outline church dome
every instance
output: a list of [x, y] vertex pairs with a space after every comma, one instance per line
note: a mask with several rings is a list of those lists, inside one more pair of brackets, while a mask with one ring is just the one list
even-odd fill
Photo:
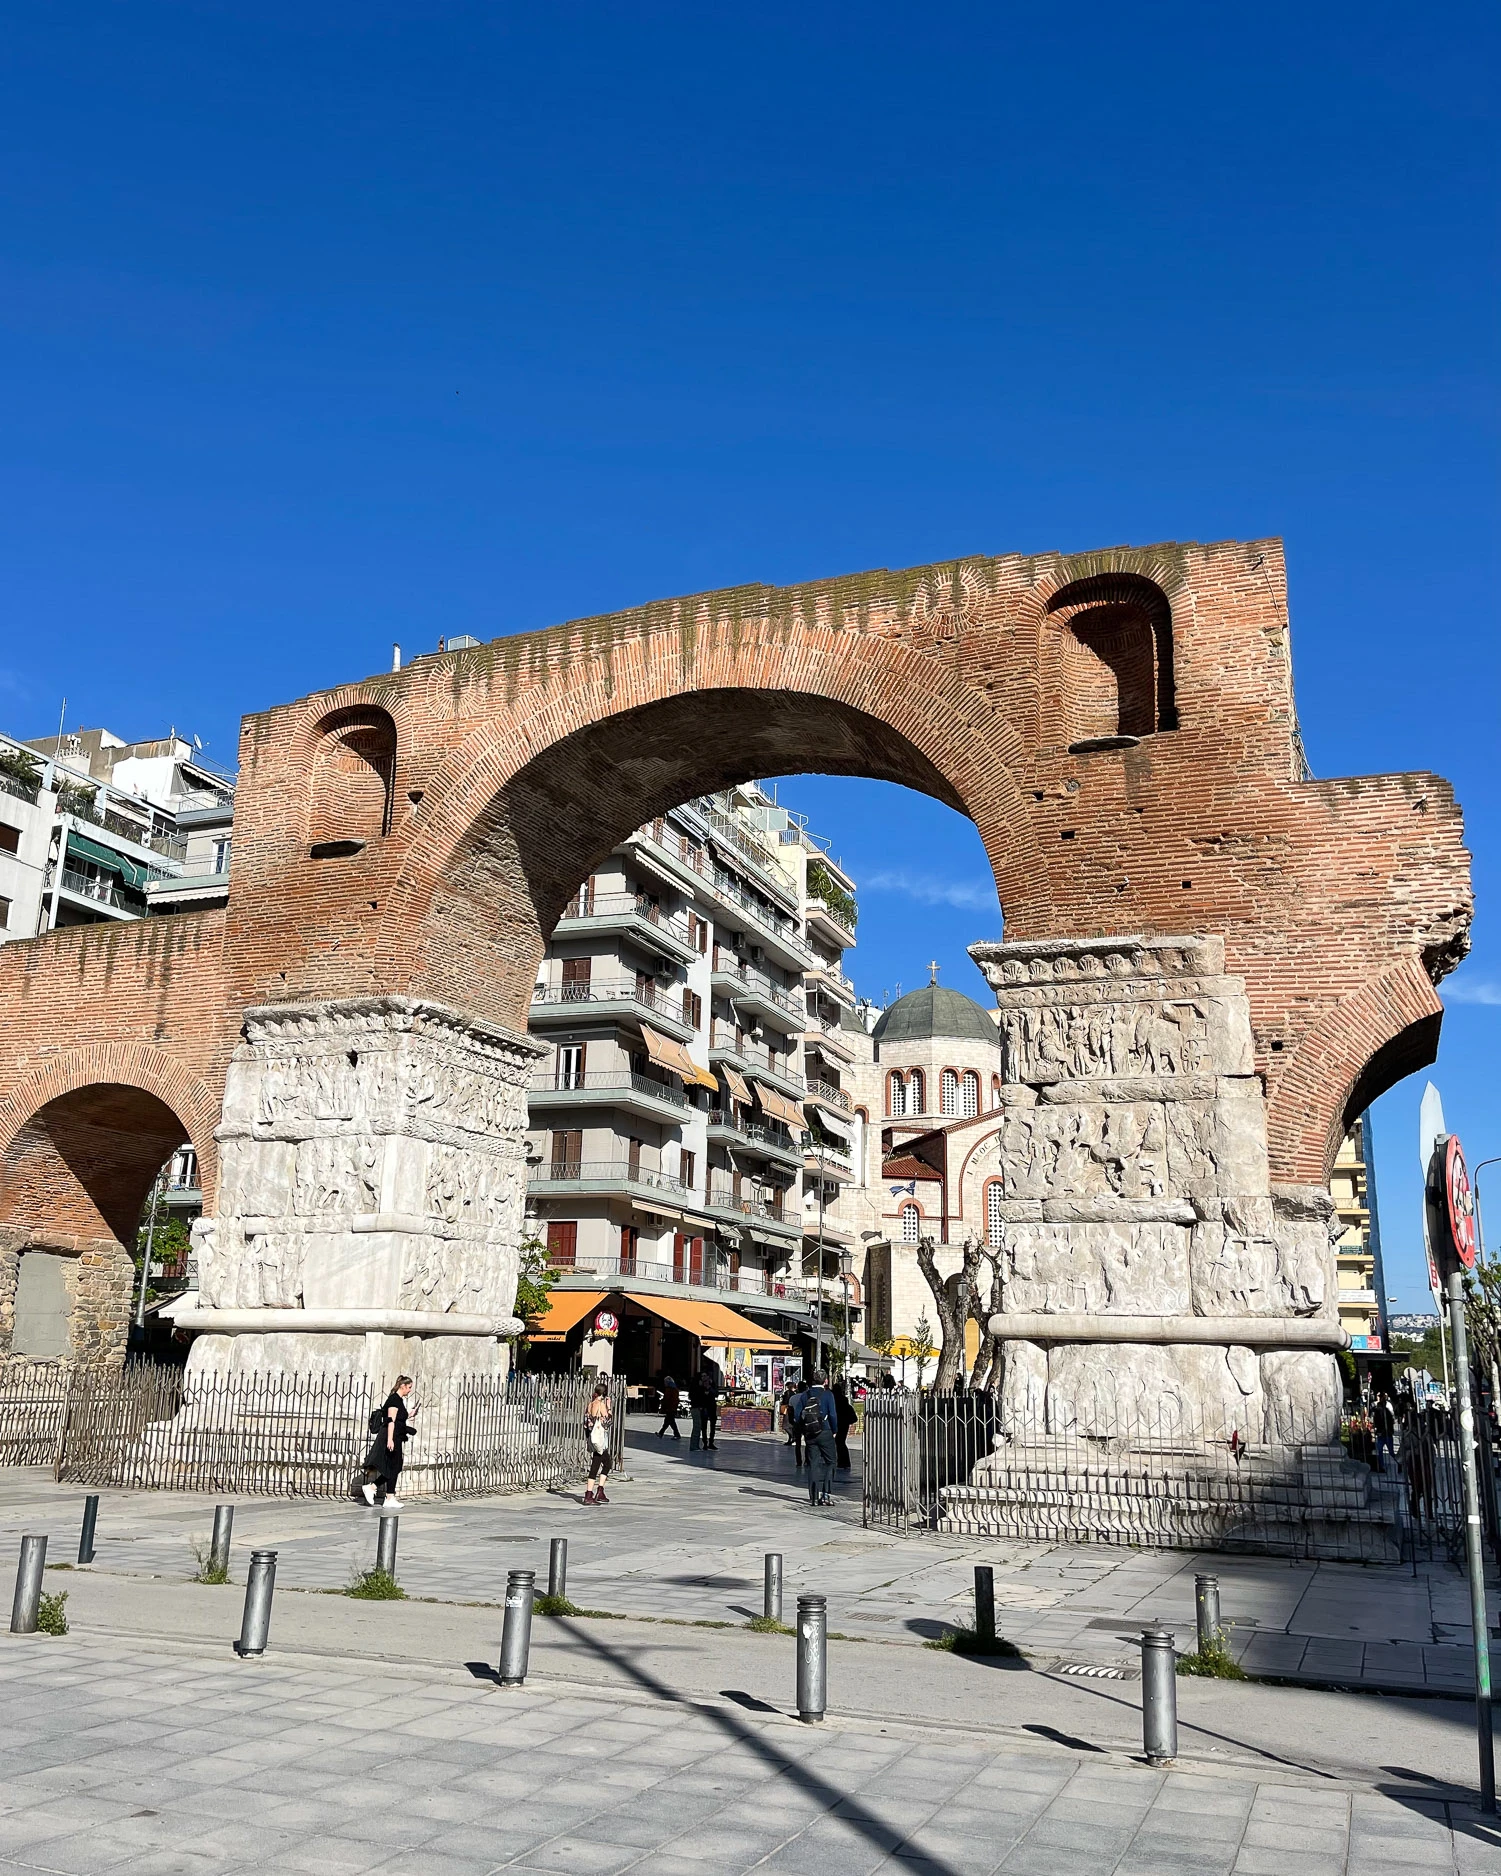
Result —
[[998, 1047], [999, 1038], [996, 1024], [990, 1013], [976, 1001], [950, 988], [930, 984], [904, 995], [883, 1012], [872, 1033], [877, 1042], [891, 1043], [942, 1038], [976, 1039]]

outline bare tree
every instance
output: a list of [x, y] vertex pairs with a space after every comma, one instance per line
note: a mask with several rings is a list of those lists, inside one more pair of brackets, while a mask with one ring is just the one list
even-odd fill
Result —
[[976, 1302], [976, 1312], [980, 1319], [982, 1335], [970, 1381], [971, 1389], [993, 1390], [999, 1386], [1002, 1370], [1001, 1343], [989, 1328], [990, 1319], [1002, 1311], [1004, 1299], [1001, 1259], [999, 1253], [986, 1247], [983, 1254], [990, 1266], [989, 1302], [982, 1308]]
[[923, 1236], [917, 1246], [917, 1261], [934, 1299], [941, 1329], [942, 1345], [933, 1383], [934, 1392], [952, 1392], [964, 1365], [965, 1326], [975, 1312], [977, 1272], [984, 1248], [979, 1242], [966, 1237], [962, 1247], [960, 1271], [952, 1278], [944, 1280], [937, 1271], [934, 1239]]

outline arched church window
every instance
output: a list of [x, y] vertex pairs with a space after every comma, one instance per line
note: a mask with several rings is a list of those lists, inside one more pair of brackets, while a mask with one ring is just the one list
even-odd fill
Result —
[[924, 1072], [920, 1069], [912, 1069], [909, 1088], [910, 1100], [909, 1111], [915, 1115], [926, 1114], [926, 1097]]
[[940, 1113], [945, 1117], [957, 1116], [959, 1112], [959, 1078], [957, 1072], [949, 1067], [942, 1071], [940, 1085]]
[[904, 1116], [907, 1112], [907, 1101], [908, 1091], [905, 1079], [899, 1072], [893, 1071], [888, 1078], [888, 1113], [893, 1116]]
[[965, 1071], [963, 1080], [962, 1113], [964, 1117], [972, 1117], [978, 1115], [980, 1108], [980, 1078], [976, 1071]]
[[1002, 1210], [1004, 1195], [1004, 1182], [997, 1177], [987, 1181], [984, 1192], [985, 1223], [987, 1244], [992, 1248], [999, 1248], [1004, 1242], [1004, 1220]]
[[913, 1202], [902, 1207], [901, 1218], [901, 1235], [903, 1243], [916, 1244], [920, 1241], [920, 1227], [921, 1217], [919, 1207]]

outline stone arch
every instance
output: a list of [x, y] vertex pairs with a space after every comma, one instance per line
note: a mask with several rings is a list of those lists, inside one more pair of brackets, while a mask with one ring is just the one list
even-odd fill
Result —
[[189, 1142], [196, 1152], [206, 1212], [215, 1206], [218, 1162], [214, 1132], [219, 1116], [219, 1098], [208, 1085], [163, 1051], [123, 1042], [69, 1051], [19, 1084], [0, 1103], [0, 1224], [127, 1240], [133, 1231], [155, 1174], [177, 1146]]
[[1045, 651], [1057, 670], [1056, 707], [1061, 710], [1060, 740], [1072, 747], [1127, 737], [1136, 738], [1178, 728], [1171, 603], [1158, 582], [1128, 570], [1094, 574], [1065, 584], [1048, 597], [1044, 612], [1055, 627]]
[[1327, 1186], [1341, 1141], [1358, 1115], [1385, 1091], [1436, 1057], [1443, 1006], [1420, 959], [1411, 956], [1328, 1011], [1318, 1025], [1304, 1036], [1276, 1072], [1268, 1105], [1268, 1154], [1273, 1181]]
[[790, 627], [708, 633], [693, 645], [618, 641], [607, 658], [582, 659], [502, 720], [488, 718], [441, 766], [415, 815], [410, 848], [383, 906], [378, 951], [414, 991], [522, 1026], [543, 938], [581, 881], [630, 830], [696, 794], [791, 770], [863, 775], [906, 784], [970, 815], [981, 832], [1002, 898], [1047, 896], [1042, 862], [1009, 764], [1019, 756], [1019, 739], [985, 700], [908, 648], [889, 640]]

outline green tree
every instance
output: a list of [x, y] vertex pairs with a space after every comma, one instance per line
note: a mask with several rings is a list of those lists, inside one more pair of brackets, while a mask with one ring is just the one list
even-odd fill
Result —
[[557, 1279], [557, 1273], [547, 1265], [545, 1246], [540, 1238], [529, 1236], [520, 1245], [515, 1312], [527, 1327], [513, 1342], [514, 1360], [518, 1369], [524, 1366], [529, 1349], [526, 1329], [530, 1329], [547, 1312], [549, 1295]]
[[921, 1390], [925, 1367], [937, 1352], [932, 1339], [932, 1329], [925, 1312], [918, 1317], [910, 1338], [912, 1356], [916, 1365], [916, 1385]]
[[811, 859], [807, 868], [807, 890], [810, 898], [820, 900], [836, 915], [847, 930], [855, 931], [859, 910], [856, 901], [833, 877], [824, 863], [817, 859]]

